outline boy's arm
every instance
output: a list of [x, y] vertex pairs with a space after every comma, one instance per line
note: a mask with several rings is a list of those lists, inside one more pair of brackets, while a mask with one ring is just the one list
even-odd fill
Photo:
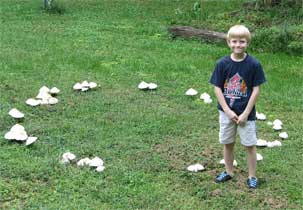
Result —
[[236, 122], [238, 122], [238, 116], [230, 109], [225, 100], [224, 96], [220, 87], [215, 86], [214, 89], [215, 93], [219, 103], [221, 106], [226, 115], [233, 121]]
[[239, 117], [237, 123], [238, 124], [242, 125], [246, 122], [249, 115], [255, 104], [260, 93], [260, 86], [257, 86], [253, 87], [253, 89], [252, 94], [244, 111]]

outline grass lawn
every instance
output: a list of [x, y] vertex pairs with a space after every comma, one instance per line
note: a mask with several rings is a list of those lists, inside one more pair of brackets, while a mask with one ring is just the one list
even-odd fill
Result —
[[[229, 53], [227, 47], [202, 43], [197, 41], [171, 40], [167, 31], [169, 24], [176, 16], [176, 9], [191, 8], [195, 1], [144, 0], [83, 0], [63, 1], [67, 11], [62, 15], [44, 13], [42, 9], [42, 0], [1, 0], [0, 9], [0, 171], [0, 209], [209, 209], [301, 209], [303, 205], [303, 176], [302, 135], [303, 75], [302, 70], [303, 58], [277, 53], [252, 53], [263, 65], [268, 81], [263, 87], [256, 110], [266, 114], [269, 121], [279, 118], [284, 122], [284, 129], [290, 137], [282, 142], [282, 147], [258, 149], [265, 159], [258, 163], [258, 176], [262, 182], [259, 190], [249, 191], [245, 184], [247, 173], [245, 153], [238, 141], [236, 148], [236, 158], [238, 162], [235, 179], [227, 184], [215, 184], [213, 178], [224, 168], [217, 163], [222, 157], [222, 147], [218, 142], [218, 116], [213, 88], [208, 82], [217, 59]], [[7, 113], [14, 106], [26, 114], [23, 125], [29, 133], [40, 138], [31, 147], [5, 140], [3, 136], [15, 122]], [[63, 166], [59, 162], [62, 154], [67, 151], [75, 153], [78, 158], [98, 156], [104, 160], [106, 169], [102, 174], [88, 168], [78, 168], [74, 165]], [[58, 87], [61, 91], [58, 105], [31, 108], [24, 103], [27, 98], [34, 97], [42, 85]], [[200, 92], [208, 92], [215, 101], [211, 104], [204, 104], [202, 100], [188, 98], [184, 94], [191, 86]], [[258, 137], [272, 141], [280, 137], [266, 122], [258, 122]], [[74, 92], [72, 87], [76, 82], [84, 80], [95, 81], [101, 86], [97, 89], [86, 93]], [[137, 85], [142, 81], [158, 83], [159, 89], [153, 92], [138, 91]], [[206, 172], [188, 173], [185, 167], [198, 162], [206, 166]]]

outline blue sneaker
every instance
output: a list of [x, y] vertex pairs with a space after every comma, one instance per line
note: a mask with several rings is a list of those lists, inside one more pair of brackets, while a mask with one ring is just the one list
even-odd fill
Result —
[[248, 179], [247, 180], [247, 184], [250, 189], [256, 189], [258, 187], [259, 183], [258, 179], [256, 177], [252, 177]]
[[220, 183], [225, 182], [233, 178], [225, 171], [223, 172], [221, 172], [215, 179], [215, 181], [216, 183]]

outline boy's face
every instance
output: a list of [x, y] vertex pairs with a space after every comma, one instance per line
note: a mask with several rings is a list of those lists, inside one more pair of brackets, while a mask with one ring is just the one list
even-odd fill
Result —
[[232, 38], [227, 42], [228, 44], [228, 45], [234, 54], [244, 54], [248, 46], [248, 42], [247, 42], [246, 38]]

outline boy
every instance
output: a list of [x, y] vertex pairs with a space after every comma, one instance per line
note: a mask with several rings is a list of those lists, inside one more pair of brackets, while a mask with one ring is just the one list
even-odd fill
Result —
[[254, 58], [246, 53], [247, 48], [251, 39], [251, 35], [248, 29], [242, 25], [235, 25], [229, 29], [227, 36], [227, 43], [232, 52], [230, 56], [224, 57], [218, 61], [210, 81], [214, 86], [215, 92], [218, 102], [220, 128], [219, 139], [220, 143], [224, 145], [224, 156], [226, 171], [222, 172], [215, 178], [215, 182], [220, 183], [232, 179], [233, 175], [234, 147], [236, 134], [238, 130], [242, 146], [246, 149], [248, 169], [249, 175], [247, 181], [248, 188], [256, 189], [259, 183], [256, 177], [256, 146], [257, 141], [256, 134], [256, 115], [255, 104], [260, 92], [260, 85], [266, 81], [266, 79], [261, 64]]

